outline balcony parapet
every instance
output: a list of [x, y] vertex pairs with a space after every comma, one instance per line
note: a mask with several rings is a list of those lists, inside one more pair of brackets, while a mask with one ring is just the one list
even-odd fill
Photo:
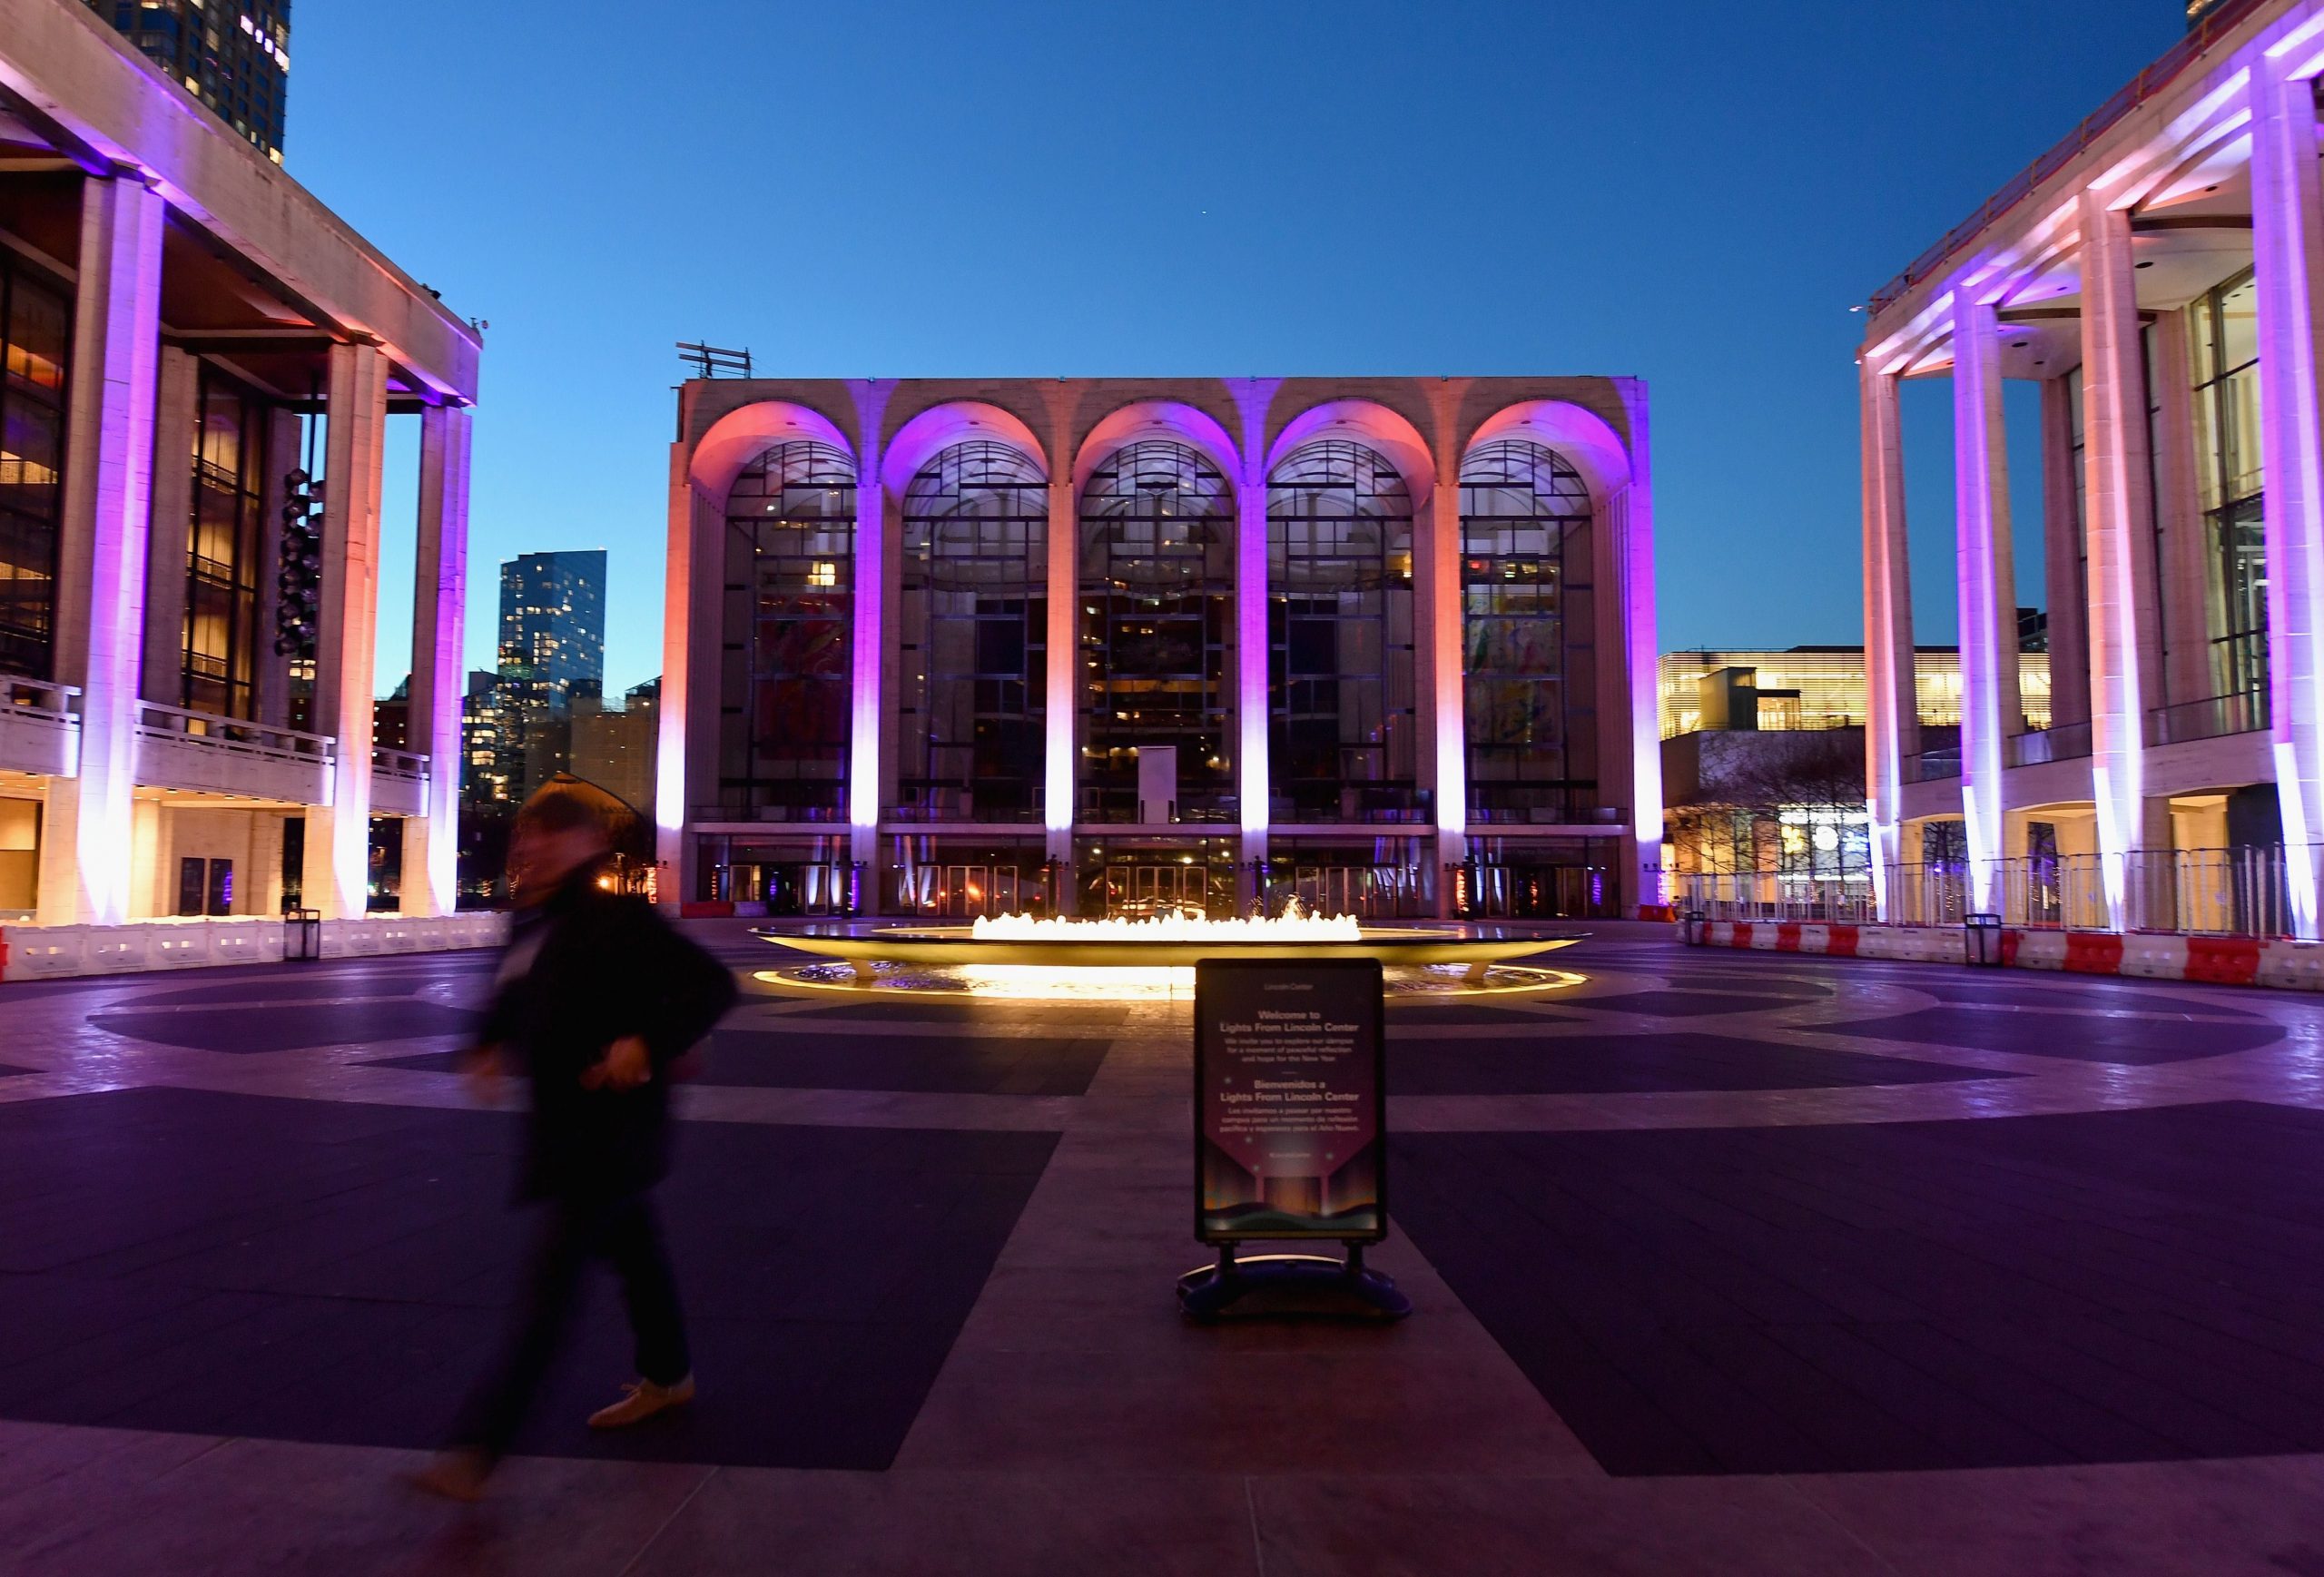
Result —
[[331, 737], [143, 701], [138, 708], [139, 783], [145, 785], [226, 793], [308, 805], [328, 803], [337, 744]]
[[0, 768], [48, 776], [72, 777], [78, 773], [80, 723], [76, 706], [81, 693], [77, 687], [41, 680], [10, 675], [0, 677]]
[[410, 817], [425, 815], [431, 758], [427, 754], [375, 746], [372, 752], [371, 812], [378, 814]]

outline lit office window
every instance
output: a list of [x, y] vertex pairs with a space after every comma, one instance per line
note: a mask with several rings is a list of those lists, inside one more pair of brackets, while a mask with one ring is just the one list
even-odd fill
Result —
[[71, 325], [70, 296], [0, 251], [0, 670], [39, 677], [50, 676], [64, 448], [65, 375]]

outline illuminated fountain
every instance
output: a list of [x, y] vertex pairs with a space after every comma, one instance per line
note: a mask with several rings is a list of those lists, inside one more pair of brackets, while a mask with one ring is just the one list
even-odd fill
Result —
[[1017, 1000], [1190, 997], [1196, 962], [1209, 958], [1376, 959], [1383, 964], [1392, 995], [1414, 999], [1538, 993], [1580, 983], [1581, 976], [1515, 961], [1571, 945], [1580, 938], [1479, 936], [1452, 926], [1374, 926], [1347, 916], [1308, 913], [1295, 902], [1283, 916], [1216, 920], [1187, 912], [1144, 918], [1068, 919], [1016, 914], [979, 918], [968, 926], [895, 926], [826, 934], [759, 931], [769, 941], [835, 961], [762, 971], [760, 978], [777, 984], [858, 991], [944, 994]]

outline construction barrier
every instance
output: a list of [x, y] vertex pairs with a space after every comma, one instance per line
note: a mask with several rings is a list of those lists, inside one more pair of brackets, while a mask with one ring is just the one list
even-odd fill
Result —
[[[113, 926], [9, 926], [0, 929], [0, 982], [282, 961], [284, 955], [284, 922], [278, 916], [162, 920]], [[327, 922], [322, 924], [322, 957], [332, 958], [497, 947], [506, 940], [507, 915], [487, 912], [420, 920], [393, 914]]]
[[[2149, 932], [2115, 932], [2009, 928], [2002, 935], [2003, 966], [2030, 970], [2324, 991], [2324, 945], [2277, 939]], [[1965, 933], [1961, 927], [1822, 924], [1809, 922], [1709, 921], [1689, 925], [1680, 933], [1689, 946], [1959, 964], [1968, 961]]]

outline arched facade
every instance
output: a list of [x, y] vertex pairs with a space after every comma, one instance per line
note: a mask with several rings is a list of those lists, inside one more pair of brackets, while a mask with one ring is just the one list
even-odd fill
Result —
[[[674, 569], [672, 663], [842, 694], [842, 706], [779, 748], [810, 754], [771, 780], [766, 750], [726, 745], [757, 714], [713, 714], [698, 691], [665, 725], [692, 739], [710, 722], [746, 786], [705, 814], [694, 792], [664, 823], [687, 849], [684, 901], [718, 902], [721, 862], [805, 830], [848, 910], [959, 917], [1004, 909], [1132, 912], [1195, 905], [1220, 914], [1288, 897], [1369, 914], [1613, 914], [1649, 892], [1660, 808], [1630, 695], [1652, 689], [1642, 389], [1599, 379], [1063, 379], [689, 385], [674, 473], [674, 540], [706, 514], [730, 535], [765, 514], [763, 453], [801, 452], [862, 480], [793, 524], [831, 580], [778, 636], [750, 634], [752, 597], [722, 591], [714, 617]], [[827, 667], [775, 675], [764, 654], [793, 651], [828, 613], [842, 625]], [[1518, 868], [1580, 872], [1537, 882]], [[777, 520], [802, 514], [776, 489]]]

